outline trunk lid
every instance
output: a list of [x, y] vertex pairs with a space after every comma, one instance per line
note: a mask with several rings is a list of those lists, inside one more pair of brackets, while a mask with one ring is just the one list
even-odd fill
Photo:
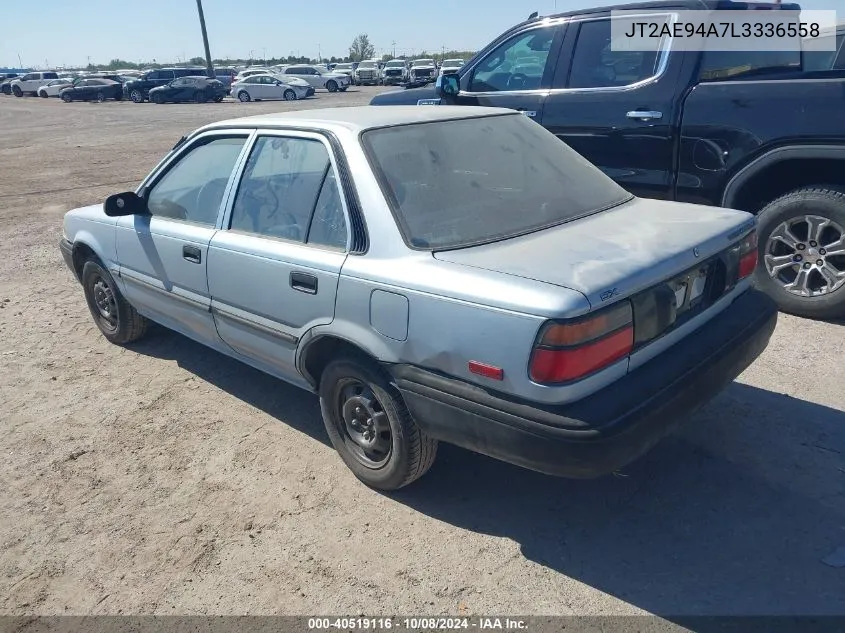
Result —
[[480, 246], [437, 252], [433, 256], [440, 260], [549, 283], [581, 292], [595, 309], [607, 302], [629, 296], [681, 273], [722, 252], [750, 231], [755, 225], [755, 217], [742, 211], [674, 202], [635, 198], [615, 208], [530, 234]]

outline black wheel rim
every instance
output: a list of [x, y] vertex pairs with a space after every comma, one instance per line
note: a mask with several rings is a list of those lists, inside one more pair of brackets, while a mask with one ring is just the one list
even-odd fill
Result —
[[337, 429], [349, 453], [362, 465], [371, 469], [381, 469], [389, 460], [392, 454], [392, 435], [387, 414], [371, 388], [359, 380], [350, 378], [340, 382], [336, 391], [337, 395], [335, 403], [335, 421]]
[[98, 275], [92, 279], [91, 293], [94, 306], [102, 323], [108, 329], [113, 331], [117, 329], [118, 324], [117, 307], [115, 296], [113, 290], [107, 281]]

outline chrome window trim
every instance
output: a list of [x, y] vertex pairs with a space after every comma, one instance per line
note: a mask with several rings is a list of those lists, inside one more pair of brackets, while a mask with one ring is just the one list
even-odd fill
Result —
[[[621, 86], [607, 86], [583, 88], [552, 88], [550, 94], [554, 95], [559, 94], [602, 92], [625, 92], [638, 89], [657, 81], [664, 75], [667, 68], [671, 51], [671, 38], [664, 37], [661, 45], [656, 72], [651, 76], [634, 83]], [[676, 23], [679, 17], [677, 12], [655, 12], [653, 13], [633, 14], [615, 17], [607, 15], [592, 17], [576, 18], [572, 19], [573, 26], [579, 26], [583, 23], [605, 20], [610, 21], [616, 19], [639, 18], [653, 18], [657, 16], [668, 16], [670, 25]], [[577, 44], [577, 39], [572, 50], [575, 51]]]
[[[352, 229], [349, 210], [343, 189], [336, 158], [329, 141], [323, 133], [281, 128], [265, 128], [256, 130], [248, 143], [248, 150], [241, 156], [234, 171], [235, 183], [227, 192], [224, 214], [218, 228], [224, 231], [230, 231], [255, 238], [273, 240], [333, 252], [349, 253], [351, 249]], [[321, 142], [327, 151], [341, 201], [346, 229], [346, 244], [343, 249], [284, 238], [276, 236], [269, 236], [230, 228], [232, 211], [237, 191], [237, 186], [241, 181], [247, 160], [260, 136], [272, 136], [313, 140]]]
[[148, 188], [152, 188], [172, 167], [188, 153], [194, 149], [198, 140], [214, 137], [225, 138], [235, 136], [244, 136], [244, 143], [238, 156], [235, 161], [225, 188], [216, 220], [214, 224], [203, 223], [162, 216], [151, 215], [150, 217], [192, 225], [219, 229], [222, 215], [225, 211], [232, 186], [244, 158], [245, 149], [250, 146], [251, 138], [255, 133], [255, 129], [239, 128], [223, 129], [209, 130], [191, 137], [161, 160], [136, 189], [137, 194]]

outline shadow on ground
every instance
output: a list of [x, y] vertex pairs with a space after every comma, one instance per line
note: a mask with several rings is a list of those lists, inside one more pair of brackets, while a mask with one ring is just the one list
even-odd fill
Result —
[[[588, 481], [564, 480], [543, 476], [444, 444], [432, 470], [416, 484], [389, 496], [421, 513], [464, 529], [508, 538], [520, 544], [524, 557], [653, 613], [667, 616], [722, 614], [845, 615], [845, 570], [827, 566], [820, 561], [845, 541], [845, 413], [735, 382], [675, 435], [664, 440], [651, 453], [618, 476]], [[133, 348], [140, 353], [176, 360], [181, 367], [317, 440], [328, 444], [315, 397], [175, 334], [161, 331]]]

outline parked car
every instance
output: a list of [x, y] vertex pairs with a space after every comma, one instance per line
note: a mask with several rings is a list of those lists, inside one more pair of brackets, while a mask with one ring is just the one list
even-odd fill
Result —
[[447, 73], [453, 73], [458, 72], [465, 63], [464, 59], [447, 59], [442, 62], [439, 72], [440, 76]]
[[37, 95], [38, 89], [49, 82], [58, 78], [57, 72], [32, 72], [14, 79], [10, 83], [10, 88], [12, 93], [17, 97], [21, 97], [25, 95]]
[[268, 74], [254, 75], [247, 77], [241, 81], [233, 83], [231, 87], [231, 95], [242, 102], [283, 99], [289, 101], [306, 98], [315, 94], [315, 89], [303, 80], [293, 77], [285, 77]]
[[252, 68], [243, 70], [236, 74], [233, 82], [239, 82], [248, 77], [258, 75], [268, 74], [272, 74], [276, 71], [271, 68]]
[[16, 76], [10, 77], [6, 79], [0, 80], [0, 90], [3, 94], [8, 96], [12, 94], [11, 83], [20, 76], [17, 75]]
[[357, 85], [378, 85], [382, 83], [382, 74], [380, 66], [381, 62], [378, 60], [365, 60], [360, 62], [358, 67], [353, 74], [353, 82]]
[[[520, 111], [545, 127], [635, 195], [736, 208], [755, 213], [759, 221], [759, 265], [755, 283], [771, 295], [783, 311], [813, 318], [845, 317], [845, 116], [845, 50], [841, 46], [821, 64], [816, 55], [805, 71], [800, 45], [787, 52], [745, 51], [699, 51], [665, 48], [660, 51], [629, 51], [612, 39], [611, 21], [634, 18], [610, 14], [614, 8], [563, 13], [549, 18], [533, 18], [508, 30], [455, 73], [442, 76], [439, 86], [381, 94], [371, 104], [447, 104], [509, 107]], [[676, 11], [703, 7], [742, 10], [777, 9], [799, 11], [799, 5], [683, 0], [648, 4], [648, 9], [669, 20]], [[617, 33], [629, 31], [624, 22]]]
[[433, 82], [437, 76], [437, 67], [434, 59], [417, 59], [412, 61], [409, 73], [409, 81], [416, 84], [420, 83]]
[[350, 84], [352, 81], [352, 77], [354, 72], [354, 68], [352, 63], [339, 63], [335, 64], [333, 68], [330, 68], [330, 71], [339, 74], [343, 74], [350, 78]]
[[346, 91], [350, 84], [350, 78], [346, 75], [341, 73], [327, 72], [320, 72], [316, 67], [305, 65], [294, 65], [286, 68], [280, 73], [286, 77], [297, 77], [304, 80], [316, 89], [327, 89], [329, 92]]
[[399, 85], [407, 82], [409, 78], [409, 66], [407, 61], [400, 59], [396, 59], [386, 62], [383, 73], [383, 83], [386, 85]]
[[189, 101], [199, 103], [205, 103], [210, 101], [221, 102], [230, 90], [218, 79], [211, 79], [206, 76], [187, 76], [175, 79], [166, 85], [154, 88], [149, 91], [149, 100], [154, 103], [161, 104], [169, 102], [176, 103]]
[[234, 68], [230, 67], [215, 67], [214, 70], [216, 79], [222, 82], [226, 87], [230, 87], [235, 80], [235, 78], [238, 74]]
[[73, 85], [73, 79], [65, 78], [51, 80], [51, 81], [39, 88], [37, 93], [41, 98], [55, 97], [59, 97], [61, 90]]
[[126, 98], [130, 99], [135, 103], [142, 103], [149, 100], [149, 93], [152, 88], [167, 85], [176, 78], [191, 76], [206, 76], [206, 68], [164, 68], [145, 71], [139, 78], [129, 81], [124, 84], [124, 94]]
[[121, 83], [109, 79], [101, 78], [87, 78], [78, 80], [72, 85], [64, 88], [60, 90], [59, 95], [62, 100], [67, 103], [74, 101], [96, 101], [101, 102], [111, 99], [119, 101], [123, 99], [123, 88]]
[[740, 374], [765, 348], [778, 318], [773, 301], [750, 286], [757, 255], [754, 217], [744, 212], [633, 197], [549, 132], [511, 109], [447, 108], [341, 108], [259, 116], [211, 124], [183, 139], [137, 189], [65, 214], [61, 253], [81, 284], [94, 321], [107, 340], [122, 345], [143, 337], [150, 319], [293, 384], [318, 393], [328, 436], [348, 467], [367, 485], [388, 490], [405, 486], [427, 472], [440, 440], [548, 474], [588, 477], [612, 473], [646, 451], [668, 431]]

